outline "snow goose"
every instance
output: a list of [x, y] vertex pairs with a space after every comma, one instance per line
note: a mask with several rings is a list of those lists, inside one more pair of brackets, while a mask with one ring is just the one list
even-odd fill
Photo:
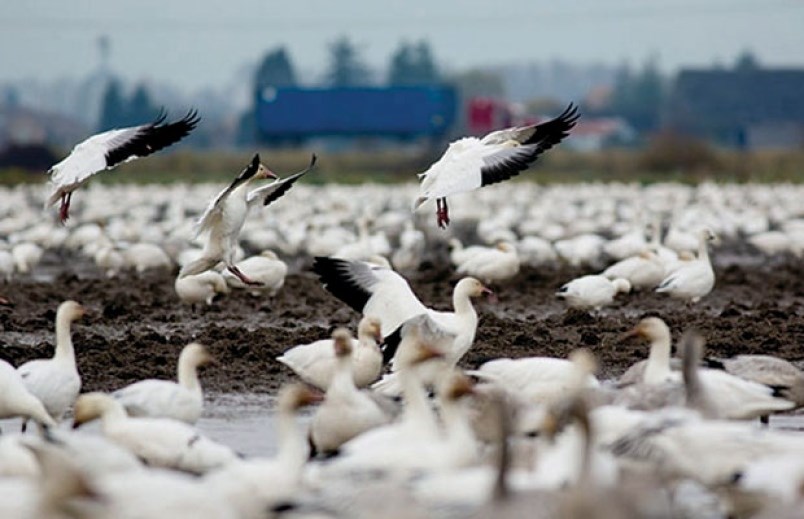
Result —
[[[228, 270], [240, 279], [244, 284], [251, 285], [258, 284], [244, 275], [236, 266], [234, 256], [239, 235], [250, 207], [261, 203], [266, 206], [283, 196], [302, 176], [312, 169], [317, 157], [313, 155], [309, 166], [300, 172], [283, 179], [278, 179], [277, 175], [261, 163], [259, 154], [255, 154], [251, 162], [235, 179], [232, 183], [218, 194], [210, 203], [196, 224], [196, 237], [206, 232], [207, 238], [202, 257], [182, 267], [179, 277], [196, 274], [215, 267], [219, 262], [224, 262]], [[277, 179], [272, 183], [249, 191], [250, 184], [255, 180], [267, 178]]]
[[[293, 347], [275, 359], [286, 365], [304, 381], [322, 390], [326, 390], [334, 376], [339, 362], [335, 355], [334, 338]], [[379, 377], [383, 363], [383, 356], [379, 346], [383, 339], [381, 332], [381, 326], [379, 318], [366, 316], [362, 318], [358, 326], [357, 340], [351, 339], [351, 353], [350, 357], [354, 384], [359, 388], [365, 387], [372, 383]]]
[[493, 248], [484, 248], [484, 250], [474, 255], [458, 267], [457, 273], [473, 276], [488, 283], [505, 281], [513, 277], [519, 272], [520, 264], [519, 258], [515, 247], [510, 243], [506, 242], [502, 242]]
[[481, 365], [477, 370], [469, 372], [482, 380], [492, 382], [519, 400], [531, 403], [546, 404], [566, 396], [568, 392], [596, 388], [601, 386], [593, 373], [596, 367], [590, 356], [576, 351], [569, 360], [550, 357], [528, 357], [516, 359], [502, 358], [489, 361]]
[[[743, 379], [720, 370], [705, 369], [697, 371], [697, 376], [700, 380], [702, 390], [710, 404], [712, 413], [718, 417], [733, 419], [748, 419], [760, 417], [772, 412], [789, 410], [796, 405], [792, 402], [781, 397], [779, 389]], [[683, 375], [676, 371], [671, 371], [669, 362], [671, 341], [669, 330], [664, 322], [658, 318], [653, 317], [644, 319], [629, 333], [650, 340], [651, 350], [644, 374], [643, 382], [647, 384], [661, 384], [667, 382], [680, 383]]]
[[358, 390], [354, 382], [353, 373], [352, 347], [353, 339], [348, 330], [341, 328], [333, 332], [334, 353], [337, 360], [336, 371], [327, 389], [324, 401], [317, 409], [311, 424], [310, 439], [317, 452], [326, 454], [335, 453], [343, 443], [368, 430], [388, 422], [390, 418], [373, 397], [366, 392]]
[[72, 192], [88, 181], [91, 176], [105, 169], [111, 169], [119, 164], [149, 155], [179, 141], [190, 133], [196, 126], [200, 119], [195, 111], [191, 111], [183, 118], [175, 122], [164, 124], [166, 114], [162, 114], [151, 123], [127, 128], [110, 130], [93, 136], [76, 145], [67, 157], [47, 171], [50, 176], [49, 182], [53, 191], [46, 201], [46, 207], [54, 205], [57, 201], [61, 201], [59, 216], [63, 224], [68, 219]]
[[42, 402], [27, 389], [21, 376], [11, 365], [0, 359], [0, 418], [9, 418], [20, 417], [33, 420], [42, 425], [55, 427], [56, 423], [46, 409]]
[[196, 304], [204, 303], [207, 305], [211, 305], [215, 297], [220, 294], [228, 294], [230, 291], [229, 287], [224, 278], [221, 274], [213, 270], [208, 270], [195, 275], [190, 275], [183, 277], [177, 277], [174, 283], [174, 289], [179, 298], [183, 303], [192, 305], [194, 308]]
[[419, 176], [421, 183], [414, 210], [431, 199], [437, 199], [437, 225], [444, 229], [450, 222], [446, 196], [470, 191], [511, 178], [529, 167], [538, 157], [568, 136], [579, 117], [576, 106], [570, 104], [561, 115], [544, 123], [523, 127], [514, 127], [490, 133], [481, 139], [473, 137], [465, 137], [450, 144], [443, 156]]
[[665, 268], [663, 263], [655, 253], [650, 251], [642, 251], [637, 255], [622, 260], [610, 266], [600, 274], [611, 280], [618, 278], [622, 278], [628, 280], [633, 289], [651, 289], [659, 285], [665, 277]]
[[456, 284], [453, 293], [454, 312], [436, 311], [428, 308], [417, 298], [404, 278], [391, 269], [363, 262], [358, 262], [322, 257], [316, 257], [312, 268], [318, 275], [326, 290], [355, 310], [365, 315], [379, 318], [382, 325], [382, 334], [386, 337], [396, 330], [410, 318], [426, 313], [440, 326], [449, 331], [461, 336], [461, 344], [456, 344], [454, 353], [462, 356], [474, 340], [477, 323], [477, 315], [469, 299], [493, 292], [473, 278], [464, 278]]
[[202, 474], [212, 469], [221, 467], [237, 459], [236, 454], [229, 448], [215, 442], [199, 433], [196, 429], [182, 422], [166, 418], [129, 417], [122, 404], [109, 395], [95, 392], [81, 395], [76, 401], [74, 412], [74, 428], [97, 418], [101, 418], [101, 430], [105, 437], [127, 449], [151, 466], [175, 469], [197, 474]]
[[71, 323], [85, 315], [85, 309], [75, 301], [65, 301], [59, 305], [56, 316], [56, 343], [54, 356], [50, 359], [40, 359], [27, 362], [16, 368], [27, 389], [42, 402], [50, 415], [57, 421], [61, 421], [65, 412], [73, 403], [80, 392], [81, 384], [81, 379], [76, 366], [75, 352], [71, 336]]
[[197, 343], [191, 343], [183, 348], [178, 361], [177, 375], [178, 382], [153, 379], [139, 381], [112, 393], [112, 397], [121, 403], [129, 416], [138, 416], [170, 418], [192, 425], [196, 423], [200, 417], [203, 409], [203, 393], [196, 369], [215, 360], [205, 347]]
[[236, 267], [248, 278], [259, 284], [255, 285], [246, 285], [238, 277], [227, 270], [223, 275], [226, 282], [231, 288], [242, 289], [247, 289], [250, 294], [256, 296], [266, 293], [273, 298], [283, 286], [287, 272], [287, 265], [272, 251], [266, 250], [257, 256], [252, 256], [236, 263]]
[[709, 257], [707, 243], [716, 239], [715, 235], [708, 229], [704, 229], [699, 233], [698, 244], [698, 253], [697, 258], [677, 270], [665, 278], [655, 292], [666, 293], [673, 297], [686, 300], [691, 303], [696, 303], [711, 291], [715, 282], [715, 277]]
[[617, 294], [630, 292], [631, 286], [628, 280], [620, 278], [611, 280], [601, 275], [587, 275], [575, 279], [562, 286], [556, 294], [556, 296], [565, 300], [571, 307], [583, 309], [591, 309], [598, 310], [604, 306], [612, 304]]
[[29, 272], [38, 265], [44, 252], [44, 251], [38, 244], [27, 242], [16, 244], [12, 249], [11, 255], [12, 254], [17, 271], [24, 274]]
[[796, 407], [804, 407], [804, 372], [791, 363], [783, 359], [767, 355], [739, 355], [733, 358], [723, 359], [706, 358], [704, 361], [707, 368], [718, 369], [740, 378], [775, 388], [781, 396], [796, 403]]
[[148, 270], [156, 269], [169, 270], [172, 268], [172, 261], [167, 253], [160, 246], [153, 243], [146, 243], [135, 243], [123, 251], [123, 257], [127, 266], [134, 269], [139, 275]]
[[275, 506], [289, 503], [301, 489], [303, 469], [308, 457], [309, 447], [296, 423], [296, 412], [303, 407], [320, 401], [322, 395], [300, 384], [291, 384], [282, 388], [279, 393], [277, 415], [278, 439], [278, 451], [275, 458], [254, 458], [246, 460], [238, 460], [206, 475], [202, 481], [203, 485], [211, 492], [224, 498], [240, 517], [246, 519], [266, 517], [266, 513]]
[[400, 247], [392, 254], [392, 263], [397, 270], [408, 271], [412, 271], [417, 269], [421, 263], [425, 248], [426, 242], [425, 234], [421, 231], [415, 228], [413, 222], [407, 220], [403, 231], [400, 236]]
[[448, 242], [450, 249], [450, 260], [456, 268], [467, 261], [476, 254], [487, 250], [487, 248], [482, 246], [477, 245], [466, 247], [456, 238], [451, 238]]

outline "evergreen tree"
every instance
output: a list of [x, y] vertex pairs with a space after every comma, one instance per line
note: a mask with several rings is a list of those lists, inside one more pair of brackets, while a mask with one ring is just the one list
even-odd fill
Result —
[[117, 79], [112, 79], [108, 84], [102, 98], [100, 116], [98, 126], [98, 131], [105, 131], [110, 129], [122, 127], [126, 125], [126, 103], [123, 95], [121, 83]]
[[403, 42], [392, 56], [389, 69], [388, 83], [394, 85], [408, 85], [413, 84], [420, 85], [431, 84], [439, 82], [439, 75], [428, 42], [422, 41], [415, 45]]
[[623, 67], [617, 76], [612, 97], [611, 110], [614, 115], [623, 116], [638, 132], [649, 132], [658, 128], [660, 113], [664, 100], [664, 80], [659, 72], [657, 64], [655, 59], [649, 59], [639, 74], [632, 74], [628, 67]]
[[330, 45], [330, 64], [326, 79], [328, 84], [334, 86], [354, 86], [365, 85], [369, 83], [369, 69], [364, 63], [357, 48], [345, 36], [340, 38]]
[[126, 111], [126, 122], [125, 126], [130, 126], [144, 124], [155, 118], [159, 110], [153, 103], [149, 91], [145, 84], [140, 84], [136, 88], [127, 104]]
[[288, 53], [284, 47], [280, 47], [265, 54], [257, 70], [255, 80], [255, 85], [258, 92], [269, 86], [279, 87], [292, 86], [297, 84], [295, 71]]
[[758, 60], [754, 54], [749, 50], [744, 50], [738, 57], [735, 62], [734, 69], [741, 72], [752, 71], [759, 69], [760, 65]]

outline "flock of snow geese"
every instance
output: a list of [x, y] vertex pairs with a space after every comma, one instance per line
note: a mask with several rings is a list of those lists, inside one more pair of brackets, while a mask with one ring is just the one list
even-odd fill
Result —
[[[78, 224], [70, 227], [36, 217], [41, 197], [25, 186], [0, 191], [0, 277], [34, 272], [46, 249], [66, 249], [90, 259], [111, 278], [124, 270], [179, 269], [174, 288], [181, 302], [201, 306], [234, 289], [267, 298], [281, 290], [289, 267], [280, 258], [310, 257], [324, 288], [362, 316], [356, 336], [340, 327], [328, 338], [291, 348], [278, 358], [304, 382], [284, 385], [277, 398], [278, 451], [274, 457], [244, 457], [194, 428], [205, 403], [197, 369], [215, 360], [203, 345], [191, 343], [180, 353], [176, 381], [144, 380], [110, 393], [82, 393], [70, 326], [85, 314], [81, 304], [68, 300], [57, 308], [55, 355], [14, 367], [0, 360], [0, 418], [22, 417], [24, 432], [0, 435], [0, 518], [510, 517], [804, 517], [804, 436], [760, 425], [772, 414], [804, 406], [804, 372], [780, 358], [753, 355], [703, 360], [703, 338], [688, 332], [679, 340], [680, 366], [671, 357], [671, 330], [657, 317], [642, 318], [622, 340], [641, 338], [650, 343], [648, 357], [614, 381], [599, 381], [593, 356], [581, 348], [566, 359], [542, 357], [491, 360], [466, 373], [456, 366], [474, 342], [479, 319], [472, 302], [517, 275], [522, 264], [535, 267], [562, 262], [599, 271], [557, 287], [556, 295], [571, 306], [595, 312], [631, 290], [655, 290], [694, 305], [714, 288], [715, 279], [708, 248], [719, 239], [744, 239], [766, 254], [804, 254], [804, 190], [799, 186], [652, 185], [501, 186], [489, 191], [478, 188], [514, 177], [569, 134], [579, 115], [573, 106], [546, 123], [457, 140], [422, 176], [418, 194], [409, 187], [293, 185], [315, 167], [316, 157], [299, 173], [281, 178], [255, 156], [230, 185], [216, 194], [211, 186], [89, 186], [77, 205], [71, 195], [96, 173], [165, 148], [189, 134], [200, 120], [195, 112], [171, 124], [162, 116], [151, 124], [103, 133], [85, 140], [51, 170], [48, 206], [60, 202], [60, 223], [76, 212]], [[434, 311], [415, 295], [404, 275], [449, 246], [449, 259], [462, 279], [454, 286], [452, 311]], [[72, 408], [72, 427], [100, 419], [100, 436], [58, 427]], [[437, 205], [435, 223], [411, 214], [411, 199], [415, 209], [433, 199]], [[300, 409], [316, 404], [311, 420], [299, 419]], [[479, 244], [465, 246], [457, 239], [461, 231]], [[449, 214], [446, 198], [464, 192]], [[261, 253], [246, 258], [240, 244]], [[257, 212], [285, 195], [285, 202]], [[31, 421], [40, 434], [24, 430]]]

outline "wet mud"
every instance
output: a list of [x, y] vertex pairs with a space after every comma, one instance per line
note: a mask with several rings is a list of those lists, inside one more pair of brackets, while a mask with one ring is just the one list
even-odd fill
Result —
[[[359, 316], [324, 290], [304, 259], [294, 263], [283, 290], [274, 298], [258, 298], [237, 291], [207, 307], [193, 309], [180, 303], [173, 289], [174, 273], [154, 272], [139, 277], [132, 273], [108, 280], [86, 261], [63, 254], [49, 253], [35, 275], [0, 284], [0, 294], [13, 301], [11, 306], [0, 306], [0, 357], [16, 365], [31, 359], [51, 356], [55, 340], [54, 325], [56, 307], [64, 299], [75, 299], [89, 309], [89, 314], [73, 326], [73, 338], [85, 391], [111, 390], [143, 378], [173, 378], [179, 351], [188, 342], [197, 341], [209, 346], [219, 363], [206, 368], [201, 378], [207, 390], [218, 393], [272, 393], [293, 374], [273, 359], [289, 347], [327, 337], [336, 326], [356, 326]], [[511, 282], [496, 287], [498, 302], [478, 301], [476, 307], [480, 316], [476, 342], [461, 364], [470, 368], [492, 358], [540, 355], [564, 357], [576, 347], [589, 347], [598, 358], [602, 378], [617, 376], [631, 364], [647, 356], [647, 344], [620, 341], [618, 337], [644, 316], [658, 315], [667, 321], [676, 337], [686, 328], [696, 328], [707, 338], [707, 355], [724, 357], [748, 352], [775, 355], [801, 364], [804, 360], [804, 263], [791, 257], [769, 259], [722, 253], [717, 262], [715, 291], [693, 306], [650, 292], [621, 295], [615, 305], [593, 314], [569, 309], [553, 296], [558, 286], [590, 270], [565, 267], [526, 268]], [[416, 273], [407, 273], [414, 290], [425, 303], [439, 309], [450, 309], [452, 287], [458, 278], [445, 260], [426, 262]]]

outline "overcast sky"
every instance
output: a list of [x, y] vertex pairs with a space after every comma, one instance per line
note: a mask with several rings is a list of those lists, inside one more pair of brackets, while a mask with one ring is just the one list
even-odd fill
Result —
[[683, 65], [729, 64], [742, 49], [750, 48], [767, 65], [804, 66], [804, 0], [464, 0], [304, 0], [286, 1], [250, 0], [5, 0], [0, 7], [0, 81], [30, 78], [81, 77], [98, 65], [98, 37], [108, 35], [111, 40], [111, 62], [114, 70], [129, 80], [144, 79], [170, 82], [188, 90], [228, 83], [244, 64], [256, 61], [266, 49], [286, 44], [297, 67], [307, 71], [322, 71], [327, 59], [326, 44], [345, 34], [360, 46], [370, 66], [385, 67], [389, 55], [402, 40], [428, 39], [441, 66], [458, 70], [476, 65], [560, 59], [582, 63], [640, 63], [655, 53], [666, 72]]

